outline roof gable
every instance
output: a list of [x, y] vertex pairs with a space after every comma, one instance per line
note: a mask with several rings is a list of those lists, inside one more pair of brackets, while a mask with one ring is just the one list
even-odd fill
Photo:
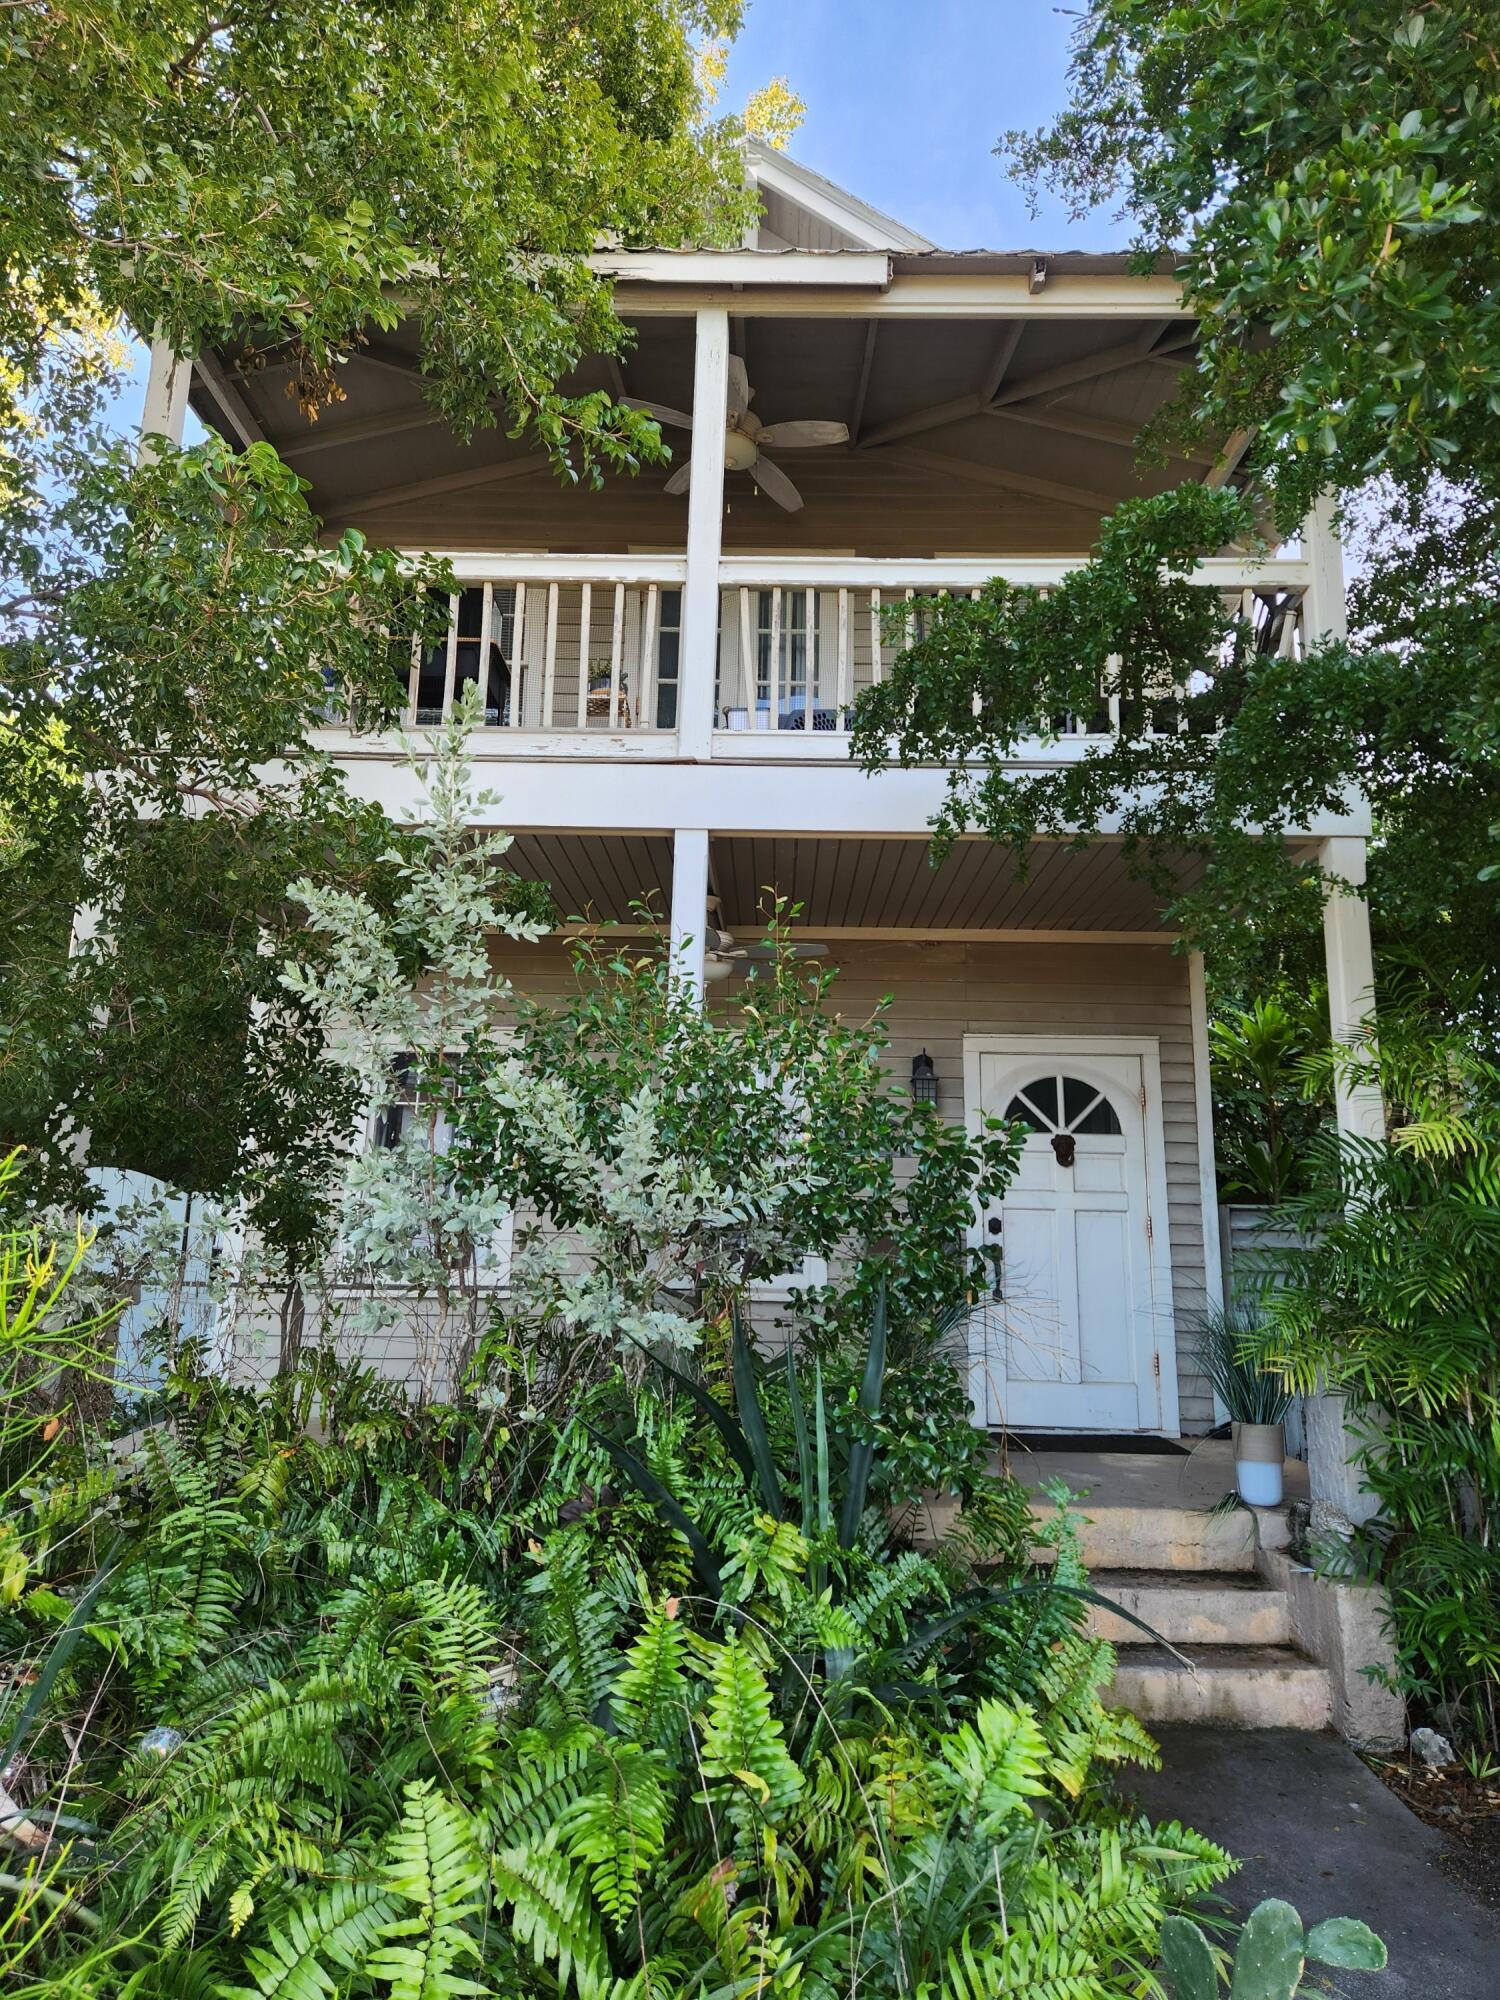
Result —
[[937, 247], [927, 239], [784, 154], [751, 139], [745, 145], [746, 173], [762, 198], [763, 216], [754, 247], [777, 250], [789, 248], [822, 250], [867, 249], [920, 252]]

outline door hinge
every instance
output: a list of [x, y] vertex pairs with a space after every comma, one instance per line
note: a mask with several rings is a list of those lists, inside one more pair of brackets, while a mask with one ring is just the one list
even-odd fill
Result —
[[1155, 1377], [1159, 1380], [1161, 1373], [1161, 1360], [1159, 1351], [1153, 1354], [1153, 1372]]
[[1140, 1107], [1144, 1113], [1147, 1105], [1147, 1093], [1144, 1084], [1141, 1084], [1138, 1091], [1138, 1099]]
[[1154, 1230], [1153, 1217], [1148, 1209], [1145, 1220], [1148, 1243], [1154, 1241]]

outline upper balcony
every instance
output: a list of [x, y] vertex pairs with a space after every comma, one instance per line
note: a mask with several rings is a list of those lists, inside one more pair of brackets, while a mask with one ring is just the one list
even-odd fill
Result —
[[[350, 355], [340, 410], [310, 424], [269, 362], [237, 373], [230, 356], [199, 357], [194, 391], [202, 413], [245, 438], [268, 436], [304, 477], [330, 535], [352, 526], [389, 546], [447, 553], [457, 582], [446, 641], [412, 657], [402, 690], [408, 726], [438, 723], [465, 682], [484, 690], [479, 758], [508, 766], [500, 785], [511, 825], [702, 826], [732, 808], [739, 824], [806, 827], [866, 818], [876, 828], [918, 832], [941, 793], [942, 773], [862, 778], [847, 757], [851, 708], [945, 595], [975, 591], [994, 574], [1048, 589], [1088, 556], [1103, 517], [1123, 500], [1191, 480], [1233, 482], [1243, 441], [1205, 440], [1156, 465], [1140, 461], [1134, 440], [1175, 391], [1195, 334], [1169, 274], [1133, 274], [1123, 256], [940, 253], [902, 245], [780, 249], [723, 252], [622, 253], [607, 259], [633, 343], [623, 357], [587, 360], [564, 388], [607, 391], [657, 410], [672, 460], [592, 489], [561, 483], [543, 455], [498, 427], [460, 444], [424, 400], [414, 329], [403, 324]], [[1292, 656], [1342, 615], [1337, 547], [1317, 532], [1273, 559], [1222, 551], [1202, 564], [1201, 581], [1251, 618], [1262, 647]], [[1078, 757], [1119, 721], [1104, 698], [1087, 714], [1045, 718], [1014, 760], [1028, 766]], [[330, 727], [321, 741], [399, 806], [391, 780], [368, 775], [395, 747]], [[560, 786], [560, 764], [593, 771], [591, 779]], [[823, 770], [817, 787], [795, 776], [805, 762]], [[1154, 726], [1178, 726], [1165, 701]]]

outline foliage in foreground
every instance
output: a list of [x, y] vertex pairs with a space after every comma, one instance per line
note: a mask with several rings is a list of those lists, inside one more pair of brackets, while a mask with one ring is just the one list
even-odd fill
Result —
[[[1147, 1990], [1164, 1916], [1191, 1905], [1229, 1866], [1217, 1848], [1179, 1826], [1152, 1827], [1112, 1802], [1104, 1778], [1122, 1760], [1155, 1755], [1139, 1725], [1100, 1706], [1113, 1654], [1076, 1623], [1082, 1573], [1064, 1509], [1053, 1580], [1028, 1570], [1024, 1507], [976, 1508], [973, 1545], [926, 1554], [892, 1545], [882, 1515], [864, 1508], [870, 1451], [813, 1405], [828, 1490], [857, 1500], [796, 1525], [801, 1462], [778, 1415], [766, 1427], [760, 1485], [747, 1484], [700, 1382], [594, 1399], [593, 1420], [629, 1424], [659, 1493], [611, 1481], [611, 1460], [581, 1422], [553, 1432], [518, 1492], [510, 1433], [475, 1410], [413, 1406], [374, 1380], [313, 1355], [261, 1395], [181, 1372], [135, 1442], [107, 1451], [71, 1424], [10, 1492], [17, 1528], [0, 1609], [0, 1648], [23, 1667], [0, 1704], [10, 1860], [0, 1892], [0, 1977], [35, 1998], [223, 1994], [314, 2000], [328, 1994], [607, 1996], [690, 1993], [1050, 1995], [1066, 2000]], [[719, 1591], [697, 1591], [683, 1523], [722, 1553]], [[735, 1365], [741, 1417], [773, 1407], [746, 1348]]]
[[1491, 1752], [1500, 1741], [1500, 1561], [1493, 1528], [1500, 1515], [1500, 1361], [1495, 1338], [1496, 1301], [1500, 1298], [1500, 1066], [1479, 1052], [1467, 1032], [1434, 1032], [1429, 1021], [1390, 1012], [1376, 1044], [1329, 1052], [1321, 1066], [1323, 1080], [1337, 1067], [1359, 1082], [1380, 1081], [1389, 1108], [1391, 1135], [1379, 1141], [1323, 1139], [1310, 1152], [1310, 1191], [1277, 1213], [1303, 1241], [1301, 1250], [1276, 1253], [1279, 1277], [1264, 1299], [1262, 1356], [1299, 1393], [1324, 1384], [1347, 1395], [1365, 1434], [1358, 1462], [1381, 1513], [1340, 1556], [1381, 1577], [1389, 1593], [1404, 1691]]

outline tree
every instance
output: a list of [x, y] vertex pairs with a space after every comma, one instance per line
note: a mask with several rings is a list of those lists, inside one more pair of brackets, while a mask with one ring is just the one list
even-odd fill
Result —
[[1270, 0], [1194, 0], [1165, 10], [1153, 0], [1089, 0], [1076, 27], [1069, 108], [1047, 129], [1006, 134], [999, 148], [1025, 182], [1055, 184], [1081, 212], [1117, 200], [1146, 256], [1173, 250], [1200, 327], [1200, 368], [1187, 378], [1180, 416], [1219, 435], [1255, 429], [1253, 461], [1276, 495], [1283, 525], [1293, 528], [1322, 490], [1355, 491], [1377, 470], [1423, 488], [1436, 466], [1495, 495], [1500, 471], [1500, 109], [1495, 92], [1494, 12], [1488, 0], [1366, 0], [1357, 8], [1323, 0], [1288, 9]]
[[[829, 1346], [866, 1328], [878, 1290], [886, 1289], [897, 1327], [949, 1313], [982, 1278], [982, 1261], [964, 1246], [977, 1202], [999, 1193], [1014, 1170], [1019, 1134], [998, 1121], [976, 1137], [892, 1083], [878, 1060], [887, 1040], [881, 1016], [849, 1023], [830, 1005], [835, 975], [802, 965], [791, 950], [785, 908], [778, 908], [768, 934], [775, 954], [737, 1009], [704, 1012], [659, 950], [634, 951], [602, 934], [577, 949], [577, 989], [564, 1004], [522, 1003], [511, 1043], [492, 1052], [484, 1086], [467, 1094], [458, 1111], [458, 1170], [482, 1181], [503, 1161], [515, 1201], [538, 1220], [515, 1263], [520, 1313], [532, 1323], [559, 1322], [572, 1345], [586, 1339], [605, 1352], [696, 1347], [706, 1325], [749, 1303], [754, 1282], [787, 1281], [800, 1333]], [[809, 1256], [829, 1260], [829, 1283], [801, 1277]]]
[[110, 431], [128, 324], [188, 353], [215, 344], [249, 367], [277, 364], [310, 415], [338, 400], [340, 362], [403, 315], [414, 318], [427, 393], [459, 435], [490, 423], [530, 429], [566, 477], [593, 480], [665, 453], [654, 423], [602, 396], [564, 397], [557, 385], [584, 352], [616, 350], [628, 337], [587, 257], [599, 241], [736, 240], [748, 212], [729, 120], [708, 123], [699, 38], [735, 28], [738, 0], [539, 0], [523, 9], [402, 0], [393, 5], [130, 9], [110, 0], [25, 1], [6, 15], [0, 192], [8, 222], [0, 331], [0, 870], [10, 922], [0, 952], [0, 1135], [28, 1146], [25, 1193], [78, 1193], [84, 1161], [134, 1167], [215, 1195], [252, 1194], [257, 1220], [294, 1265], [315, 1255], [328, 1220], [300, 1205], [350, 1121], [349, 1076], [311, 1035], [304, 1003], [278, 983], [278, 955], [300, 919], [285, 886], [305, 874], [377, 897], [390, 889], [389, 830], [304, 746], [331, 706], [365, 726], [390, 720], [394, 662], [427, 627], [444, 572], [372, 550], [357, 533], [324, 546], [302, 484], [263, 444], [237, 455], [219, 440], [136, 464]]

